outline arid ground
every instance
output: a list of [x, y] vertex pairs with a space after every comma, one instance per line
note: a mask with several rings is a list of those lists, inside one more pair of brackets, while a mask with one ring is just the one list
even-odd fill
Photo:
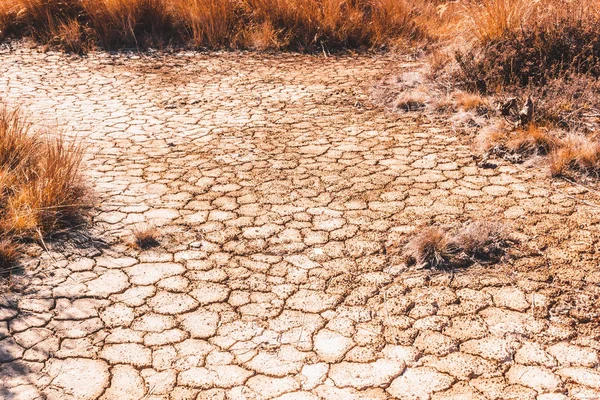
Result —
[[[20, 105], [35, 125], [61, 128], [85, 143], [85, 172], [99, 204], [91, 227], [32, 255], [0, 299], [0, 399], [505, 399], [600, 399], [600, 348], [599, 190], [550, 176], [545, 163], [512, 164], [499, 158], [494, 168], [479, 168], [473, 156], [471, 135], [451, 126], [446, 115], [424, 112], [390, 113], [373, 104], [370, 91], [380, 78], [418, 68], [418, 63], [400, 55], [333, 56], [229, 53], [128, 56], [94, 52], [82, 57], [17, 48], [0, 53], [0, 97], [9, 104]], [[394, 248], [416, 228], [433, 224], [445, 226], [479, 220], [502, 220], [518, 240], [502, 262], [446, 272], [407, 266]], [[127, 243], [141, 224], [156, 227], [159, 245], [141, 252]]]

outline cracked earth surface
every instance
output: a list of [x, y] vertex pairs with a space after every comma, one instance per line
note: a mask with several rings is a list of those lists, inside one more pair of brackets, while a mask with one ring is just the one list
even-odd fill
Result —
[[[416, 67], [399, 56], [319, 57], [303, 55], [179, 54], [162, 57], [95, 54], [82, 58], [20, 49], [0, 54], [0, 97], [10, 104], [21, 104], [38, 125], [66, 127], [67, 135], [76, 135], [85, 142], [87, 170], [100, 204], [94, 217], [92, 241], [60, 248], [55, 245], [31, 259], [19, 287], [2, 295], [0, 310], [0, 398], [7, 399], [530, 399], [600, 399], [598, 303], [600, 279], [597, 254], [599, 216], [596, 193], [565, 181], [551, 181], [543, 167], [500, 163], [496, 169], [480, 169], [474, 164], [468, 136], [449, 129], [446, 117], [420, 114], [389, 114], [369, 104], [369, 88], [378, 77]], [[432, 223], [446, 224], [487, 218], [507, 220], [522, 242], [519, 258], [495, 267], [476, 266], [453, 274], [409, 268], [389, 249], [418, 225]], [[139, 252], [124, 244], [134, 226], [144, 222], [159, 227], [161, 247]]]

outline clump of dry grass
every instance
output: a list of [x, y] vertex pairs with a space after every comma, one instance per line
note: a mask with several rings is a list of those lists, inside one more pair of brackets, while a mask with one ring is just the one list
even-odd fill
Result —
[[561, 176], [566, 175], [568, 171], [573, 171], [590, 175], [598, 176], [600, 173], [600, 142], [598, 137], [590, 137], [580, 134], [570, 134], [560, 142], [562, 143], [550, 153], [550, 168], [553, 176]]
[[505, 225], [499, 222], [483, 221], [477, 221], [470, 224], [461, 230], [452, 238], [451, 242], [454, 247], [460, 250], [470, 258], [482, 262], [491, 262], [499, 260], [503, 255], [510, 241], [509, 231]]
[[133, 238], [131, 242], [131, 246], [137, 249], [146, 250], [160, 245], [159, 240], [159, 234], [158, 230], [154, 227], [150, 225], [144, 224], [136, 226], [133, 230]]
[[476, 221], [457, 231], [448, 229], [444, 230], [437, 227], [427, 227], [414, 236], [404, 247], [403, 254], [409, 264], [414, 264], [430, 268], [449, 269], [467, 266], [474, 263], [491, 263], [498, 262], [504, 255], [507, 249], [512, 242], [507, 228], [502, 223], [485, 221]]
[[448, 264], [450, 256], [449, 242], [445, 232], [438, 228], [429, 227], [424, 229], [408, 242], [404, 249], [404, 255], [410, 263], [415, 263], [418, 265], [426, 265], [432, 268], [437, 268], [442, 267]]
[[548, 154], [560, 145], [560, 141], [558, 137], [547, 128], [538, 126], [534, 124], [531, 124], [526, 127], [520, 127], [509, 135], [508, 136], [505, 144], [509, 151], [524, 155], [544, 155]]
[[2, 239], [0, 242], [0, 277], [11, 274], [18, 262], [20, 255], [20, 246], [12, 241], [7, 239]]
[[75, 144], [69, 143], [61, 136], [52, 138], [39, 135], [39, 132], [34, 132], [19, 110], [11, 110], [0, 107], [0, 239], [7, 249], [11, 247], [6, 243], [15, 243], [24, 239], [37, 239], [82, 222], [90, 203], [87, 189], [80, 175], [82, 156], [81, 148]]
[[408, 91], [399, 95], [395, 100], [392, 107], [396, 110], [405, 111], [407, 112], [414, 111], [424, 108], [426, 106], [427, 98], [426, 94], [422, 92], [418, 91]]
[[457, 106], [462, 109], [466, 111], [476, 111], [480, 113], [485, 113], [490, 108], [489, 103], [484, 97], [478, 94], [460, 91], [455, 94], [455, 101]]

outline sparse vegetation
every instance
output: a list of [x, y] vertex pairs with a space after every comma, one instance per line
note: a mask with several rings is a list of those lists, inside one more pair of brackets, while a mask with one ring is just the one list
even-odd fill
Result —
[[501, 259], [512, 242], [507, 228], [499, 222], [475, 221], [458, 230], [444, 229], [437, 227], [426, 227], [415, 235], [403, 248], [403, 254], [409, 264], [414, 264], [430, 268], [449, 269], [464, 267], [477, 262], [487, 264], [497, 262]]
[[131, 242], [132, 247], [141, 250], [146, 250], [160, 245], [159, 240], [159, 235], [158, 230], [154, 227], [150, 225], [146, 224], [140, 224], [133, 229], [133, 238]]
[[90, 204], [88, 192], [79, 171], [82, 159], [81, 149], [75, 144], [67, 142], [63, 136], [50, 137], [39, 132], [34, 132], [19, 110], [10, 110], [5, 107], [0, 109], [0, 264], [11, 264], [16, 258], [18, 243], [23, 240], [35, 239], [55, 233], [60, 230], [81, 223]]

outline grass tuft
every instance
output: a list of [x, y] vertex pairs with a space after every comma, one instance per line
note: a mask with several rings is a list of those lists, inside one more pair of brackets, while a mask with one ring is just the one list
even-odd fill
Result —
[[9, 243], [15, 244], [22, 240], [36, 239], [82, 223], [90, 205], [88, 190], [81, 177], [80, 170], [82, 159], [81, 147], [70, 143], [62, 136], [48, 137], [32, 131], [31, 127], [18, 109], [11, 110], [5, 107], [0, 109], [0, 241], [6, 249], [10, 249]]
[[131, 243], [132, 247], [142, 250], [146, 250], [160, 245], [159, 239], [159, 235], [158, 230], [154, 227], [150, 225], [142, 224], [143, 225], [136, 226], [133, 230], [133, 239]]
[[452, 269], [467, 266], [474, 263], [488, 264], [499, 262], [512, 242], [507, 228], [499, 222], [477, 221], [471, 223], [462, 229], [455, 231], [449, 229], [443, 230], [437, 227], [426, 227], [414, 236], [404, 247], [403, 254], [409, 264], [414, 264], [428, 268], [445, 269]]

